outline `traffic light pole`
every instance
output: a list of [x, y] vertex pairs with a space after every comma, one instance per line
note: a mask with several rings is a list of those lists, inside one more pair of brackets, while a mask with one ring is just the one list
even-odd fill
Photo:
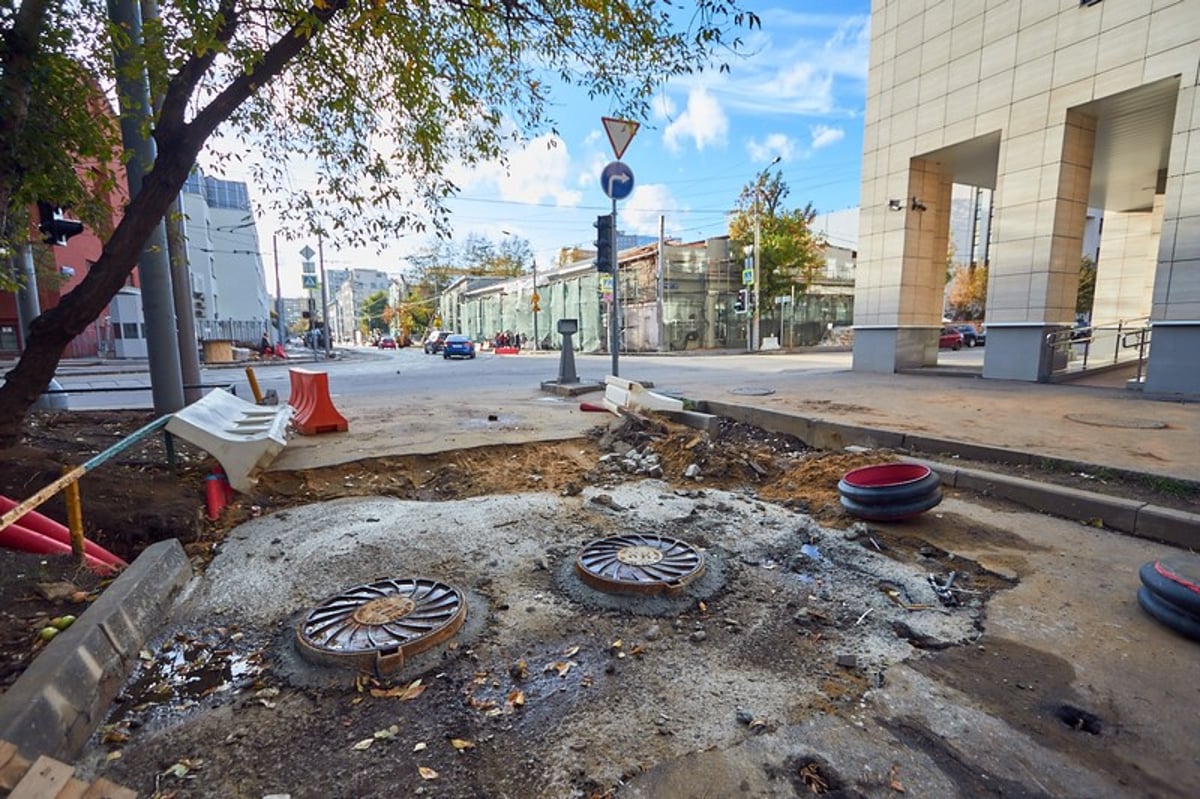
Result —
[[621, 318], [621, 310], [619, 292], [619, 258], [617, 248], [617, 203], [615, 197], [612, 201], [612, 225], [610, 233], [612, 260], [612, 305], [610, 313], [610, 341], [612, 368], [612, 376], [619, 377], [619, 353]]
[[[160, 416], [183, 409], [185, 400], [166, 233], [164, 223], [160, 220], [146, 241], [138, 265], [154, 413]], [[140, 192], [145, 174], [152, 168], [157, 155], [155, 142], [143, 129], [151, 110], [149, 83], [145, 71], [134, 64], [135, 49], [142, 43], [142, 21], [139, 4], [130, 0], [109, 0], [108, 9], [111, 21], [129, 40], [123, 45], [121, 36], [114, 38], [114, 61], [116, 69], [122, 143], [129, 157], [126, 167], [130, 196], [135, 198]]]

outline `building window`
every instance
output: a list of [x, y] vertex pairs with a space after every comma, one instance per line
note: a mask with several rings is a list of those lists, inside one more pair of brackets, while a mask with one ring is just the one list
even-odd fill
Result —
[[18, 341], [17, 330], [14, 325], [0, 325], [0, 350], [9, 351], [16, 351], [18, 348]]
[[127, 340], [139, 339], [138, 323], [134, 322], [126, 322], [122, 323], [123, 333], [123, 338]]

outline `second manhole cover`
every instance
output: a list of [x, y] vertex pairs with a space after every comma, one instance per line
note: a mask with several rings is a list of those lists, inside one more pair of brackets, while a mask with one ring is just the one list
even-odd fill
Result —
[[705, 561], [702, 553], [684, 541], [660, 535], [634, 533], [595, 540], [586, 545], [576, 559], [576, 572], [583, 582], [595, 589], [611, 593], [626, 593], [646, 595], [672, 594], [681, 590], [704, 573]]
[[746, 396], [764, 396], [774, 394], [775, 390], [771, 388], [763, 387], [748, 386], [746, 387], [738, 387], [730, 390], [731, 394]]

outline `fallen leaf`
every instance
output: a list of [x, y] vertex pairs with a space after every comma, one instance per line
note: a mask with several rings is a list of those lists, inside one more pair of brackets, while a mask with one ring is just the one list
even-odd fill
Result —
[[421, 777], [426, 780], [433, 780], [438, 779], [439, 775], [438, 772], [431, 768], [423, 766], [418, 767], [418, 771]]
[[472, 741], [455, 738], [450, 740], [451, 745], [457, 750], [460, 751], [476, 748], [476, 744]]
[[609, 645], [610, 649], [616, 650], [620, 650], [623, 645], [622, 639], [617, 639]]
[[898, 793], [906, 793], [905, 789], [898, 776], [899, 768], [899, 764], [893, 764], [888, 773], [889, 787], [894, 791]]
[[701, 613], [707, 612], [707, 606], [704, 601], [700, 601], [698, 604], [699, 609]]
[[581, 648], [577, 645], [570, 647], [563, 652], [564, 657], [571, 657], [578, 653]]
[[101, 739], [102, 743], [111, 744], [122, 744], [128, 742], [129, 736], [126, 732], [114, 729], [104, 733]]
[[520, 707], [524, 706], [526, 700], [525, 693], [520, 690], [513, 690], [508, 695], [506, 700], [509, 705], [516, 707]]
[[424, 742], [419, 742], [414, 745], [412, 752], [417, 752], [422, 751], [427, 748], [427, 744]]
[[361, 740], [355, 744], [354, 744], [352, 748], [359, 751], [364, 751], [370, 748], [373, 744], [375, 740], [374, 738], [370, 738]]
[[400, 696], [401, 701], [407, 701], [415, 699], [421, 695], [425, 691], [426, 687], [419, 678], [407, 686]]
[[643, 654], [647, 650], [641, 645], [636, 645], [630, 650], [629, 654], [633, 656], [639, 656]]

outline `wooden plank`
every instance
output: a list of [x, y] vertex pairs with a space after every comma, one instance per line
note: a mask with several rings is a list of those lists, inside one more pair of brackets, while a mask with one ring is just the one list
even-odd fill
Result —
[[13, 744], [6, 741], [0, 740], [0, 768], [3, 768], [17, 753], [17, 747]]
[[30, 766], [30, 761], [19, 754], [14, 752], [4, 765], [0, 770], [0, 789], [7, 790], [13, 789], [24, 775]]
[[113, 783], [103, 778], [98, 778], [94, 782], [88, 792], [84, 794], [83, 799], [137, 799], [137, 792]]
[[83, 799], [89, 787], [89, 783], [74, 777], [72, 777], [54, 799]]
[[44, 799], [57, 796], [71, 778], [74, 772], [73, 767], [43, 755], [38, 757], [24, 777], [20, 780], [9, 795], [9, 799]]

